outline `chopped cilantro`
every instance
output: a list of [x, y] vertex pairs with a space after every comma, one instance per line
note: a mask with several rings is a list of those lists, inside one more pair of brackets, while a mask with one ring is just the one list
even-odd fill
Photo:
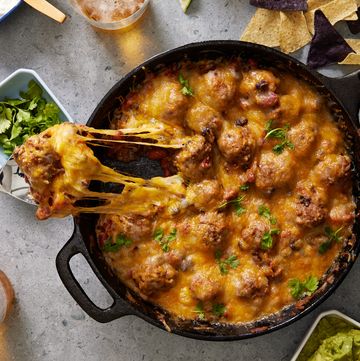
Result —
[[277, 235], [281, 232], [280, 231], [279, 229], [272, 229], [269, 231], [265, 232], [262, 238], [260, 246], [262, 250], [268, 250], [272, 248], [273, 246], [273, 235]]
[[310, 276], [302, 282], [298, 279], [297, 278], [289, 280], [288, 285], [290, 289], [290, 293], [293, 298], [295, 299], [299, 299], [305, 296], [309, 296], [315, 292], [318, 287], [319, 281], [317, 277], [313, 276]]
[[246, 183], [246, 184], [240, 186], [240, 190], [242, 191], [246, 191], [249, 190], [250, 186], [250, 185]]
[[103, 246], [102, 249], [105, 252], [117, 252], [121, 247], [125, 246], [127, 247], [131, 245], [132, 244], [132, 240], [128, 238], [124, 235], [121, 234], [117, 236], [114, 243], [113, 243], [111, 238], [108, 239]]
[[215, 316], [219, 317], [223, 316], [226, 310], [226, 308], [224, 304], [214, 304], [212, 307], [212, 312]]
[[325, 235], [329, 238], [328, 239], [320, 245], [318, 250], [320, 254], [323, 254], [331, 247], [334, 242], [338, 243], [341, 242], [342, 238], [339, 234], [343, 228], [342, 226], [335, 231], [328, 226], [326, 226], [324, 230]]
[[31, 80], [28, 85], [27, 92], [20, 92], [21, 99], [6, 99], [0, 102], [0, 145], [3, 149], [5, 154], [11, 155], [15, 147], [20, 145], [27, 140], [28, 137], [40, 133], [53, 125], [61, 123], [59, 115], [61, 110], [53, 103], [48, 103], [42, 96], [42, 89], [35, 81]]
[[246, 212], [246, 208], [243, 206], [242, 202], [244, 201], [245, 197], [245, 195], [241, 195], [236, 198], [225, 202], [220, 205], [218, 209], [223, 209], [227, 207], [229, 205], [233, 205], [235, 210], [236, 215], [239, 216], [244, 213]]
[[197, 313], [199, 319], [201, 320], [205, 320], [205, 312], [203, 307], [203, 303], [201, 302], [199, 302], [196, 306], [194, 312]]
[[264, 217], [267, 218], [272, 225], [276, 224], [277, 222], [276, 218], [272, 215], [269, 208], [264, 205], [260, 205], [258, 208], [258, 213], [259, 215]]
[[215, 253], [215, 260], [219, 267], [220, 272], [223, 276], [229, 272], [229, 268], [236, 269], [240, 263], [240, 261], [238, 260], [236, 255], [232, 255], [225, 259], [222, 258], [222, 252], [218, 249]]
[[153, 235], [153, 239], [157, 242], [158, 242], [163, 252], [169, 252], [170, 250], [169, 242], [176, 240], [177, 232], [176, 228], [173, 228], [169, 234], [168, 236], [164, 237], [164, 230], [161, 228], [157, 228], [159, 229], [156, 229]]
[[281, 142], [273, 147], [273, 152], [277, 154], [281, 154], [284, 150], [286, 147], [292, 150], [294, 149], [294, 144], [287, 139], [287, 132], [291, 126], [287, 125], [286, 125], [282, 128], [273, 128], [272, 130], [273, 120], [271, 120], [266, 123], [265, 128], [266, 134], [265, 139], [270, 138], [279, 139]]
[[187, 96], [193, 96], [194, 94], [192, 89], [189, 84], [189, 81], [185, 79], [181, 73], [179, 73], [179, 81], [182, 86], [181, 93]]

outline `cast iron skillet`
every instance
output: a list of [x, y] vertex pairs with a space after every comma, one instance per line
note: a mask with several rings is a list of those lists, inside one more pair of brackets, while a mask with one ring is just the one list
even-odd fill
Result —
[[[126, 288], [108, 268], [97, 246], [95, 235], [96, 215], [81, 215], [75, 218], [75, 229], [71, 238], [59, 253], [56, 260], [57, 270], [65, 286], [73, 297], [86, 313], [97, 321], [105, 323], [127, 315], [135, 315], [158, 327], [177, 334], [193, 338], [209, 340], [236, 340], [261, 335], [288, 325], [311, 311], [334, 292], [351, 268], [360, 250], [359, 216], [356, 217], [354, 232], [357, 239], [349, 242], [328, 274], [319, 290], [311, 297], [270, 316], [252, 323], [230, 325], [201, 323], [194, 321], [175, 319], [162, 310], [144, 301]], [[310, 70], [304, 65], [296, 60], [273, 49], [258, 45], [237, 41], [211, 41], [191, 44], [157, 55], [135, 69], [117, 83], [108, 93], [96, 108], [87, 124], [96, 128], [107, 128], [113, 111], [119, 104], [119, 97], [125, 97], [132, 87], [142, 81], [147, 70], [155, 70], [161, 66], [185, 59], [193, 60], [238, 55], [256, 60], [260, 64], [278, 67], [289, 71], [312, 84], [327, 98], [340, 126], [346, 135], [353, 158], [354, 170], [354, 195], [358, 201], [360, 173], [360, 151], [358, 115], [360, 100], [360, 71], [339, 79], [330, 79]], [[101, 282], [113, 298], [113, 303], [108, 309], [100, 309], [90, 300], [73, 275], [69, 265], [70, 259], [79, 252], [84, 256]]]

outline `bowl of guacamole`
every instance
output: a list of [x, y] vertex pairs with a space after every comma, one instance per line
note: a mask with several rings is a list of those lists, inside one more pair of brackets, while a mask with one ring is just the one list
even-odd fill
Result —
[[337, 311], [328, 311], [321, 314], [317, 319], [292, 359], [292, 361], [360, 361], [360, 323]]

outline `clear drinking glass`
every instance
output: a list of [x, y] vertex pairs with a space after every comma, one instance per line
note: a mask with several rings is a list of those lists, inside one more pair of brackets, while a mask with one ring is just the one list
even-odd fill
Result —
[[151, 0], [145, 0], [138, 10], [131, 15], [118, 21], [106, 22], [97, 21], [88, 17], [81, 8], [77, 0], [69, 0], [70, 3], [76, 11], [86, 19], [89, 23], [95, 27], [107, 30], [116, 30], [125, 28], [136, 22], [144, 13], [150, 1]]

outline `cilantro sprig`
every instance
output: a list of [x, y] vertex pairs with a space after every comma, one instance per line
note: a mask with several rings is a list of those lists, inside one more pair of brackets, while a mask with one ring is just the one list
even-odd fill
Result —
[[309, 296], [313, 294], [317, 289], [319, 284], [319, 281], [317, 277], [311, 275], [303, 281], [301, 281], [297, 278], [289, 280], [288, 285], [290, 289], [290, 293], [293, 298], [295, 299], [299, 299], [305, 296]]
[[218, 208], [220, 210], [225, 208], [230, 205], [233, 205], [236, 215], [239, 216], [244, 213], [246, 212], [246, 208], [243, 206], [243, 202], [245, 198], [245, 195], [241, 195], [236, 198], [225, 202], [221, 204]]
[[216, 316], [218, 317], [222, 317], [224, 314], [226, 310], [226, 306], [224, 304], [218, 303], [220, 304], [214, 304], [212, 307], [212, 313]]
[[265, 232], [261, 240], [260, 247], [263, 250], [268, 250], [272, 248], [273, 246], [273, 236], [276, 235], [280, 234], [280, 230], [278, 229], [272, 229], [269, 231]]
[[264, 205], [260, 205], [258, 208], [258, 213], [259, 215], [264, 217], [269, 220], [269, 222], [273, 225], [275, 225], [277, 222], [276, 218], [272, 215], [270, 209]]
[[183, 95], [190, 96], [194, 96], [193, 88], [192, 90], [191, 86], [190, 88], [189, 81], [183, 77], [182, 73], [179, 73], [179, 75], [178, 79], [182, 87], [181, 91]]
[[112, 238], [109, 238], [104, 244], [102, 248], [103, 251], [106, 252], [115, 252], [119, 251], [121, 247], [126, 246], [124, 247], [128, 247], [132, 244], [132, 240], [124, 235], [122, 234], [121, 234], [116, 237], [115, 242], [112, 241]]
[[335, 243], [339, 243], [342, 241], [342, 237], [340, 235], [341, 230], [342, 232], [343, 227], [341, 227], [334, 231], [331, 227], [327, 226], [324, 228], [324, 232], [328, 239], [320, 245], [318, 250], [320, 254], [324, 254], [329, 249], [330, 249], [334, 242]]
[[284, 127], [280, 128], [272, 128], [273, 124], [273, 120], [269, 120], [266, 124], [265, 129], [266, 133], [265, 140], [269, 138], [277, 139], [281, 141], [272, 148], [273, 152], [277, 154], [281, 154], [285, 149], [286, 148], [288, 148], [292, 150], [294, 149], [294, 144], [287, 139], [287, 133], [290, 127], [289, 125], [285, 125]]
[[163, 252], [168, 252], [170, 251], [170, 247], [169, 243], [175, 240], [177, 236], [177, 230], [178, 229], [174, 228], [170, 231], [169, 235], [165, 237], [165, 234], [163, 229], [161, 228], [157, 228], [154, 233], [153, 235], [153, 239], [157, 242], [158, 242]]
[[201, 320], [205, 320], [205, 313], [204, 309], [203, 304], [204, 303], [200, 302], [195, 306], [195, 310], [194, 311], [197, 315], [200, 321]]
[[31, 80], [28, 85], [28, 89], [24, 92], [20, 92], [20, 99], [6, 99], [0, 102], [0, 146], [4, 148], [4, 154], [11, 155], [15, 147], [20, 145], [26, 141], [29, 136], [40, 133], [53, 125], [61, 123], [59, 115], [61, 110], [55, 104], [47, 102], [42, 96], [43, 92], [41, 88], [35, 81]]
[[240, 262], [237, 258], [237, 256], [235, 255], [230, 255], [228, 258], [224, 259], [222, 257], [222, 252], [218, 249], [215, 253], [215, 258], [217, 265], [218, 263], [219, 269], [221, 274], [224, 275], [228, 274], [230, 268], [235, 269], [239, 266]]

